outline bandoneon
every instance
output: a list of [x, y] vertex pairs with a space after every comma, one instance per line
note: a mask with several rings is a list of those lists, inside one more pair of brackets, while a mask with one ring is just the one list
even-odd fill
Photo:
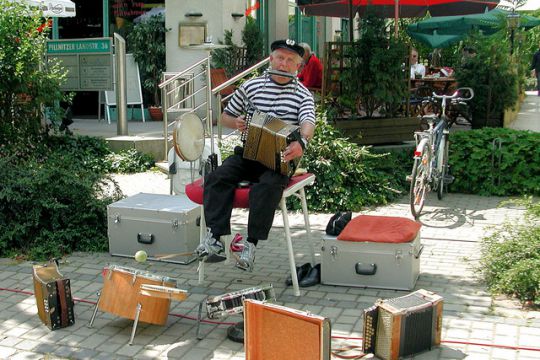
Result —
[[298, 165], [300, 157], [284, 163], [282, 153], [290, 142], [296, 141], [300, 141], [301, 138], [299, 126], [289, 124], [277, 118], [256, 110], [251, 115], [247, 115], [246, 119], [247, 129], [241, 136], [244, 143], [243, 157], [246, 159], [257, 161], [269, 168], [284, 175], [292, 176]]
[[380, 300], [373, 306], [364, 310], [363, 339], [363, 353], [373, 353], [382, 360], [394, 360], [423, 351], [440, 344], [441, 340], [443, 301], [442, 297], [434, 293], [421, 289], [408, 295], [392, 299]]

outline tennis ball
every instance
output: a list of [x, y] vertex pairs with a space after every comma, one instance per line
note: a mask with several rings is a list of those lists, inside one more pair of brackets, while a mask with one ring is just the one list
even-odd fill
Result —
[[146, 261], [148, 256], [146, 252], [142, 250], [140, 250], [136, 252], [135, 256], [135, 260], [138, 262], [142, 263]]

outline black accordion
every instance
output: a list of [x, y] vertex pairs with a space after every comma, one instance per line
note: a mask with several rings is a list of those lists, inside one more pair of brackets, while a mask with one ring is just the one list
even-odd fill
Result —
[[441, 340], [443, 301], [442, 297], [434, 293], [421, 289], [408, 295], [392, 299], [380, 300], [373, 306], [364, 310], [363, 337], [363, 353], [372, 353], [383, 360], [394, 360], [426, 350], [440, 344]]
[[71, 295], [70, 280], [65, 278], [59, 273], [58, 268], [55, 262], [51, 262], [46, 265], [35, 265], [33, 268], [33, 276], [34, 286], [38, 315], [42, 322], [51, 330], [55, 330], [69, 326], [74, 324], [74, 319], [73, 300]]
[[283, 161], [282, 153], [289, 144], [294, 141], [301, 141], [300, 128], [296, 125], [292, 125], [262, 112], [255, 110], [252, 114], [248, 114], [246, 118], [246, 130], [242, 135], [242, 140], [244, 144], [243, 158], [256, 161], [283, 175], [292, 176], [299, 164], [301, 158], [297, 158], [287, 162]]

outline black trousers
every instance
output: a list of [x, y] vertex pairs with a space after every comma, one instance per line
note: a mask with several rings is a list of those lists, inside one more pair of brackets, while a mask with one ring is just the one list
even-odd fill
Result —
[[231, 235], [230, 219], [232, 213], [234, 194], [239, 182], [245, 180], [253, 183], [249, 195], [248, 237], [264, 240], [268, 238], [268, 234], [272, 225], [275, 211], [282, 196], [283, 191], [288, 184], [289, 178], [274, 171], [255, 161], [244, 159], [235, 148], [235, 154], [227, 158], [221, 166], [206, 176], [205, 180], [203, 201], [206, 224], [215, 236]]

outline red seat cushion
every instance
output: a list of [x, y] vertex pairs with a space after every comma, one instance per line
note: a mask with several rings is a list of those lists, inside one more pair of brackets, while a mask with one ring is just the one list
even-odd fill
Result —
[[352, 219], [345, 227], [336, 239], [345, 241], [366, 242], [397, 243], [404, 243], [412, 241], [415, 239], [421, 227], [420, 223], [414, 221], [406, 218], [397, 217], [360, 215]]
[[[186, 185], [185, 190], [186, 194], [190, 200], [198, 204], [203, 204], [203, 192], [204, 190], [202, 182], [202, 177], [192, 183]], [[249, 208], [249, 195], [250, 187], [245, 188], [236, 188], [235, 195], [233, 203], [233, 208]], [[290, 187], [312, 175], [313, 174], [307, 173], [302, 175], [294, 176], [291, 178], [287, 187]]]

